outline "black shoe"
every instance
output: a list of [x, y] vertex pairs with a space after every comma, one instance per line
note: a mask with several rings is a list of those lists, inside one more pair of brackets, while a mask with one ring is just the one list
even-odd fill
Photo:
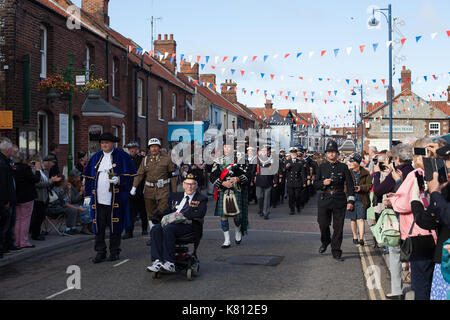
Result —
[[333, 259], [337, 260], [335, 261], [340, 261], [341, 262], [345, 260], [339, 255], [333, 255]]
[[297, 213], [300, 214], [301, 210], [301, 208], [297, 208]]
[[231, 244], [227, 245], [222, 245], [221, 247], [222, 249], [226, 249], [231, 247]]
[[390, 300], [405, 300], [405, 296], [404, 294], [398, 295], [394, 295], [390, 293], [386, 294], [385, 293], [385, 297]]
[[119, 254], [110, 254], [110, 255], [107, 260], [110, 261], [115, 261], [119, 260]]
[[123, 235], [122, 238], [124, 240], [129, 239], [134, 237], [132, 236], [134, 235], [130, 234], [127, 233]]
[[291, 215], [295, 215], [295, 211], [291, 211], [290, 214]]
[[105, 261], [106, 259], [106, 254], [101, 253], [97, 253], [96, 257], [92, 260], [94, 264], [100, 263]]
[[357, 245], [359, 243], [358, 239], [353, 239], [353, 244]]
[[10, 245], [12, 246], [9, 246], [7, 250], [13, 251], [17, 251], [23, 249], [20, 247], [18, 247], [14, 245]]
[[322, 243], [322, 245], [319, 249], [319, 253], [322, 254], [327, 250], [328, 245], [323, 245]]
[[365, 243], [364, 240], [360, 240], [359, 243], [361, 246], [364, 246]]
[[147, 230], [143, 230], [141, 234], [144, 236], [149, 234]]
[[269, 217], [268, 216], [264, 216], [264, 220], [269, 220]]
[[46, 238], [42, 235], [40, 235], [36, 237], [30, 237], [34, 240], [39, 241], [44, 241], [45, 239]]

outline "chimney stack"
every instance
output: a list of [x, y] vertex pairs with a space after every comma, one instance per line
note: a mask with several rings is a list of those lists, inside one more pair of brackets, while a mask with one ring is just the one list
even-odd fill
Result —
[[[164, 40], [161, 39], [161, 34], [159, 34], [158, 39], [154, 41], [154, 52], [157, 60], [158, 60], [168, 69], [169, 69], [174, 75], [177, 67], [176, 60], [176, 42], [173, 38], [173, 34], [170, 34], [170, 39], [166, 33], [164, 36]], [[162, 59], [157, 55], [158, 51], [163, 58]]]
[[[389, 85], [386, 92], [386, 101], [388, 105], [389, 103]], [[392, 98], [393, 100], [395, 96], [395, 92], [393, 87], [392, 89]]]
[[403, 66], [401, 73], [401, 90], [402, 92], [406, 90], [407, 91], [402, 94], [404, 95], [411, 95], [411, 70], [405, 68], [407, 67]]
[[449, 84], [447, 91], [447, 98], [448, 98], [447, 102], [450, 103], [450, 86]]
[[265, 107], [265, 109], [271, 109], [273, 108], [273, 104], [271, 100], [266, 100]]
[[82, 0], [82, 9], [93, 16], [99, 24], [103, 24], [109, 26], [110, 20], [108, 13], [108, 10], [109, 0]]
[[222, 83], [221, 86], [221, 92], [222, 96], [232, 103], [237, 103], [237, 97], [236, 90], [237, 84], [233, 82], [231, 81], [233, 80], [225, 80], [225, 83]]
[[200, 82], [206, 83], [213, 84], [213, 87], [211, 89], [215, 91], [216, 79], [216, 75], [214, 74], [201, 74], [200, 77]]
[[199, 66], [196, 62], [191, 68], [191, 64], [187, 62], [185, 62], [181, 65], [180, 72], [183, 74], [188, 77], [190, 77], [198, 81], [199, 79]]

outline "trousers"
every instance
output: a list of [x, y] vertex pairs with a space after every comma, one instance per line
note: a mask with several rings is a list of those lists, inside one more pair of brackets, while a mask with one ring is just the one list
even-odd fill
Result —
[[148, 229], [148, 218], [145, 205], [144, 199], [137, 199], [133, 197], [131, 197], [129, 202], [130, 214], [130, 226], [125, 229], [125, 233], [130, 235], [134, 235], [133, 234], [135, 223], [137, 216], [139, 216], [141, 220], [142, 226], [142, 231], [144, 231]]
[[258, 201], [260, 215], [264, 215], [266, 217], [269, 215], [271, 198], [271, 193], [272, 187], [268, 187], [266, 188], [257, 186], [256, 189], [256, 193]]
[[289, 205], [291, 212], [295, 212], [295, 208], [300, 208], [302, 203], [302, 188], [296, 187], [288, 187]]
[[43, 202], [35, 200], [34, 204], [33, 211], [30, 223], [30, 230], [31, 236], [32, 238], [36, 238], [40, 236], [41, 230], [41, 226], [45, 218], [47, 204]]
[[14, 231], [15, 242], [15, 246], [20, 247], [24, 247], [30, 245], [28, 237], [28, 233], [32, 214], [33, 210], [34, 200], [25, 203], [17, 204], [16, 209], [16, 221]]
[[105, 241], [106, 231], [107, 225], [110, 229], [110, 242], [109, 249], [111, 254], [119, 254], [121, 250], [120, 248], [121, 238], [121, 233], [111, 233], [111, 206], [96, 204], [97, 216], [97, 232], [95, 236], [95, 246], [94, 248], [97, 253], [106, 254], [107, 246]]
[[152, 241], [151, 246], [151, 256], [153, 262], [157, 259], [161, 261], [167, 261], [173, 263], [175, 262], [175, 256], [176, 238], [193, 232], [193, 228], [191, 224], [177, 223], [179, 224], [169, 224], [163, 227], [159, 224], [154, 225], [150, 232]]
[[[345, 221], [346, 206], [347, 202], [346, 203], [345, 193], [343, 193], [343, 199], [336, 199], [332, 197], [324, 200], [320, 199], [318, 203], [318, 222], [321, 234], [321, 241], [322, 245], [327, 245], [331, 243], [332, 254], [339, 256], [342, 254], [341, 247], [343, 236], [343, 229]], [[330, 227], [333, 221], [333, 234], [331, 237]]]

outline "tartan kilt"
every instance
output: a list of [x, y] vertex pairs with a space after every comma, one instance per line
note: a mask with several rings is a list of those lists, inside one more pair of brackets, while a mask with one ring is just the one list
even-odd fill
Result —
[[242, 200], [242, 192], [239, 192], [234, 190], [234, 192], [240, 213], [236, 215], [230, 216], [225, 215], [223, 211], [223, 203], [224, 191], [218, 191], [218, 195], [219, 197], [217, 201], [216, 200], [216, 205], [214, 215], [217, 216], [224, 217], [241, 218], [242, 216], [243, 209]]

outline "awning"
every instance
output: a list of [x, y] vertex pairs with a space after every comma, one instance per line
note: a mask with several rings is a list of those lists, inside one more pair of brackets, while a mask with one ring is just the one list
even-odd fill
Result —
[[115, 106], [107, 102], [103, 99], [99, 97], [88, 96], [81, 109], [82, 115], [85, 116], [93, 116], [91, 117], [99, 116], [103, 117], [107, 116], [117, 118], [124, 118], [126, 115], [126, 113]]
[[194, 110], [194, 109], [190, 102], [186, 99], [186, 104], [189, 109]]

